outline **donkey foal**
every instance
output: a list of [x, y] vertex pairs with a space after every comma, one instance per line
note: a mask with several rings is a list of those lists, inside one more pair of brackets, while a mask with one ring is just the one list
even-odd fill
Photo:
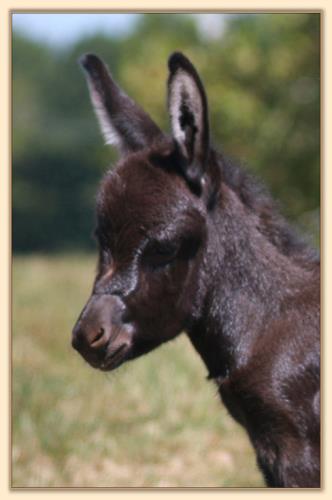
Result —
[[207, 367], [209, 379], [214, 379], [224, 403], [233, 417], [245, 427], [256, 452], [258, 464], [269, 487], [320, 487], [320, 343], [319, 320], [320, 292], [320, 271], [318, 257], [293, 234], [285, 220], [280, 216], [268, 194], [242, 170], [210, 146], [207, 99], [201, 80], [189, 60], [180, 53], [174, 53], [169, 60], [168, 99], [172, 136], [165, 135], [146, 113], [117, 86], [103, 62], [91, 53], [80, 59], [86, 75], [92, 102], [106, 142], [115, 145], [120, 150], [121, 158], [116, 168], [107, 172], [101, 183], [97, 199], [97, 222], [96, 235], [99, 245], [99, 263], [92, 293], [73, 330], [72, 345], [92, 366], [101, 370], [113, 370], [123, 363], [148, 352], [185, 331]]

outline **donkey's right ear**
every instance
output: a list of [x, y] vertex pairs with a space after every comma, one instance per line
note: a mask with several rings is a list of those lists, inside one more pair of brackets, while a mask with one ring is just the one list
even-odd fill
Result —
[[79, 59], [79, 62], [85, 71], [91, 99], [92, 103], [104, 137], [107, 144], [115, 145], [123, 154], [139, 150], [147, 146], [157, 138], [162, 136], [162, 132], [149, 116], [130, 98], [118, 87], [104, 63], [95, 54], [86, 54]]
[[182, 169], [185, 176], [191, 184], [200, 188], [202, 177], [206, 169], [209, 151], [209, 134], [208, 111], [207, 101], [203, 85], [196, 70], [190, 61], [181, 53], [176, 52], [171, 55], [168, 63], [169, 67], [168, 92], [168, 105], [173, 136], [182, 154], [184, 160]]

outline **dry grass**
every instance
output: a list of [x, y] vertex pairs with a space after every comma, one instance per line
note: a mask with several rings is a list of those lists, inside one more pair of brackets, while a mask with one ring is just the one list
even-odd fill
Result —
[[219, 401], [213, 384], [205, 380], [206, 370], [185, 336], [132, 363], [128, 363], [112, 374], [104, 374], [89, 367], [70, 347], [70, 331], [90, 291], [94, 272], [94, 257], [70, 255], [59, 257], [37, 257], [15, 258], [13, 268], [13, 341], [12, 364], [13, 385], [12, 424], [12, 487], [252, 487], [263, 486], [261, 476], [256, 467], [254, 455], [244, 431], [229, 417]]

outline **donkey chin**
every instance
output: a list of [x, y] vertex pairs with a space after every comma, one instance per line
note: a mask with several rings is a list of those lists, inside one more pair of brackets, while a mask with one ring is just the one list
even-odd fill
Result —
[[125, 305], [119, 297], [107, 294], [92, 294], [75, 325], [72, 336], [72, 345], [91, 366], [102, 371], [110, 371], [115, 369], [125, 362], [136, 358], [151, 351], [164, 342], [170, 340], [180, 333], [181, 329], [174, 335], [168, 332], [160, 332], [157, 324], [149, 335], [149, 326], [139, 328], [135, 323], [129, 320]]

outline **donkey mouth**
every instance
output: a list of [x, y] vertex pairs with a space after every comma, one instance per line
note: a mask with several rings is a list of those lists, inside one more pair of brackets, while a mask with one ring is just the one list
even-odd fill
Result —
[[127, 343], [123, 343], [117, 348], [112, 352], [105, 357], [103, 361], [99, 364], [98, 368], [103, 371], [109, 371], [114, 369], [121, 365], [126, 359], [127, 357], [128, 347], [129, 347]]

